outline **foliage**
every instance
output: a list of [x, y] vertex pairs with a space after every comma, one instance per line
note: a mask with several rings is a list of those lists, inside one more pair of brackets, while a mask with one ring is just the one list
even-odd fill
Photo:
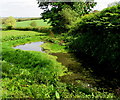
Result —
[[64, 7], [60, 13], [61, 16], [63, 17], [64, 23], [66, 29], [69, 29], [69, 25], [71, 25], [78, 19], [79, 15], [76, 11], [73, 10], [69, 7], [65, 8]]
[[6, 25], [8, 29], [10, 29], [15, 26], [16, 22], [15, 18], [14, 18], [11, 16], [7, 18], [5, 22], [5, 26]]
[[117, 6], [110, 7], [103, 10], [103, 11], [91, 14], [88, 14], [84, 16], [78, 20], [77, 19], [76, 24], [74, 24], [70, 31], [70, 33], [77, 36], [74, 40], [74, 41], [71, 45], [72, 49], [76, 52], [82, 52], [88, 55], [95, 57], [97, 61], [101, 64], [106, 64], [106, 69], [111, 71], [114, 72], [118, 72], [119, 74], [120, 64], [118, 60], [120, 55], [119, 50], [119, 45], [120, 39], [119, 41], [120, 35], [119, 36], [120, 27], [120, 23], [119, 25], [120, 19], [120, 5], [115, 5]]
[[41, 20], [41, 18], [39, 17], [34, 17], [32, 18], [16, 18], [16, 21], [19, 22], [24, 21], [37, 20]]
[[[65, 27], [66, 21], [64, 20], [68, 17], [63, 18], [64, 15], [66, 11], [64, 12], [63, 10], [66, 8], [71, 8], [73, 10], [75, 10], [71, 12], [73, 12], [78, 11], [76, 12], [80, 15], [83, 15], [89, 12], [91, 9], [92, 8], [94, 7], [96, 3], [92, 2], [84, 2], [84, 5], [82, 9], [78, 6], [82, 5], [81, 6], [83, 5], [83, 2], [77, 2], [79, 3], [71, 2], [41, 2], [38, 0], [39, 7], [45, 11], [42, 13], [42, 19], [47, 20], [45, 19], [49, 19], [49, 23], [48, 21], [49, 24], [50, 22], [53, 27], [53, 31], [57, 33], [59, 33], [67, 31], [66, 26]], [[78, 13], [80, 10], [82, 14], [80, 14]], [[51, 8], [50, 10], [48, 6], [51, 6]], [[77, 15], [73, 13], [73, 17], [75, 15]], [[69, 13], [71, 13], [70, 11]], [[70, 9], [69, 10], [71, 11]]]
[[47, 27], [21, 27], [13, 28], [14, 30], [18, 30], [29, 31], [33, 31], [45, 33], [50, 33], [51, 31], [51, 27], [49, 26], [45, 26]]

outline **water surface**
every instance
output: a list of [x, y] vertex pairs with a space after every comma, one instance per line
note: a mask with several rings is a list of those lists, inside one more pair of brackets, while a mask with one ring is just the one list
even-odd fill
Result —
[[36, 42], [28, 43], [23, 45], [19, 45], [15, 47], [12, 48], [17, 49], [18, 49], [32, 51], [39, 51], [44, 52], [42, 47], [39, 46], [41, 45], [45, 42], [38, 41], [40, 42]]

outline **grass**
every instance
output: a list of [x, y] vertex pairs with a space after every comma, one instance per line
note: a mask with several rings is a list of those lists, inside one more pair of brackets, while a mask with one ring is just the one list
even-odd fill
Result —
[[46, 24], [48, 23], [43, 21], [45, 20], [40, 19], [42, 20], [33, 20], [27, 21], [17, 22], [15, 27], [26, 27], [30, 26], [30, 23], [34, 21], [36, 22], [37, 26], [50, 26], [50, 24]]
[[[22, 28], [26, 27], [30, 27], [30, 23], [34, 21], [36, 22], [37, 26], [36, 27], [42, 26], [40, 27], [49, 26], [51, 25], [46, 23], [48, 22], [44, 22], [44, 20], [42, 19], [39, 20], [30, 20], [26, 21], [16, 22], [16, 25], [14, 26], [15, 28], [22, 27]], [[3, 23], [2, 27], [5, 28], [6, 27]], [[0, 27], [1, 27], [1, 26], [0, 25]]]
[[[57, 99], [62, 98], [60, 99], [67, 98], [114, 98], [114, 94], [105, 92], [100, 92], [96, 90], [86, 89], [85, 87], [81, 86], [75, 86], [71, 84], [61, 83], [59, 77], [65, 75], [67, 71], [67, 69], [59, 63], [56, 61], [56, 57], [54, 57], [45, 53], [43, 53], [35, 51], [24, 51], [17, 49], [13, 49], [12, 46], [23, 44], [29, 42], [37, 41], [41, 41], [48, 36], [44, 36], [45, 34], [37, 32], [27, 31], [17, 31], [14, 30], [10, 31], [3, 31], [2, 38], [3, 43], [2, 48], [2, 61], [0, 61], [1, 64], [2, 62], [2, 79], [0, 79], [1, 82], [2, 80], [2, 98], [44, 98]], [[52, 49], [52, 51], [59, 51], [64, 49], [64, 46], [60, 46], [57, 44], [45, 44], [45, 45], [48, 49]]]
[[49, 53], [56, 53], [60, 52], [64, 53], [68, 52], [65, 50], [65, 46], [62, 46], [58, 44], [52, 43], [45, 43], [40, 46], [42, 47]]
[[[23, 31], [3, 31], [3, 38], [2, 55], [2, 60], [4, 61], [1, 61], [3, 66], [2, 67], [2, 72], [3, 80], [2, 78], [3, 84], [2, 82], [3, 92], [2, 97], [5, 98], [28, 98], [26, 97], [33, 98], [46, 98], [50, 97], [51, 92], [56, 92], [56, 88], [54, 91], [48, 89], [55, 88], [55, 86], [51, 87], [54, 84], [58, 81], [58, 77], [62, 75], [65, 69], [60, 63], [56, 62], [56, 57], [54, 57], [44, 53], [32, 51], [30, 52], [28, 51], [16, 50], [12, 48], [11, 47], [19, 44], [33, 41], [37, 41], [40, 40], [41, 36], [39, 36], [40, 33], [33, 32], [33, 34], [31, 31], [27, 32]], [[26, 36], [28, 35], [30, 37], [18, 38], [22, 36]], [[15, 37], [14, 38], [14, 39], [11, 38]], [[21, 32], [21, 36], [20, 34]]]
[[23, 38], [28, 37], [34, 36], [38, 34], [37, 32], [31, 31], [18, 31], [14, 30], [10, 30], [8, 31], [2, 31], [2, 41], [14, 40], [18, 38], [19, 39], [23, 37]]

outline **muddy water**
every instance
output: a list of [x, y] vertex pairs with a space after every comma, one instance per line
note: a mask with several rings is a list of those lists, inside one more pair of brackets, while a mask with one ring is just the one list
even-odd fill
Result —
[[[103, 88], [107, 91], [116, 93], [116, 90], [119, 90], [117, 94], [117, 95], [119, 94], [120, 96], [120, 87], [118, 87], [120, 82], [117, 82], [117, 79], [113, 78], [115, 79], [111, 81], [112, 80], [108, 80], [108, 78], [102, 77], [95, 76], [97, 75], [93, 73], [95, 72], [92, 69], [88, 68], [87, 69], [84, 67], [82, 66], [86, 66], [85, 65], [81, 59], [81, 61], [76, 59], [77, 58], [73, 55], [75, 54], [69, 53], [53, 53], [51, 54], [58, 57], [57, 60], [57, 61], [62, 63], [62, 64], [68, 68], [68, 72], [70, 72], [70, 74], [67, 74], [61, 77], [60, 78], [62, 82], [78, 85], [82, 85], [89, 88], [96, 87], [100, 88], [104, 89]], [[84, 62], [87, 63], [89, 62]]]
[[41, 45], [45, 42], [38, 41], [40, 42], [36, 42], [28, 43], [23, 45], [19, 45], [15, 47], [12, 48], [17, 49], [18, 49], [32, 51], [36, 51], [45, 52], [42, 50], [44, 49], [39, 46]]
[[51, 54], [58, 57], [57, 60], [57, 61], [62, 63], [62, 64], [68, 68], [68, 71], [72, 74], [69, 74], [65, 75], [60, 78], [62, 82], [77, 84], [79, 84], [83, 83], [87, 85], [88, 86], [90, 86], [95, 85], [97, 80], [93, 79], [90, 73], [90, 70], [86, 70], [86, 69], [82, 67], [82, 63], [81, 63], [78, 61], [77, 60], [73, 55], [74, 54], [68, 53], [53, 53]]

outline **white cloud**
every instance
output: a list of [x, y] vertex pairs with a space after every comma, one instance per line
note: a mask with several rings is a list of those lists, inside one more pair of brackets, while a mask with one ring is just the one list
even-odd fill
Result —
[[[37, 0], [1, 0], [0, 3], [0, 16], [4, 16], [2, 17], [7, 16], [22, 17], [39, 17], [41, 12], [43, 11], [39, 9], [41, 8], [38, 8]], [[94, 9], [98, 10], [102, 10], [102, 9], [107, 7], [109, 3], [117, 1], [120, 1], [120, 0], [94, 0], [99, 3], [97, 5]]]
[[1, 1], [0, 4], [0, 16], [5, 17], [9, 16], [20, 17], [40, 17], [40, 12], [41, 14], [42, 10], [41, 11], [39, 7], [38, 9], [38, 5], [36, 0], [16, 0], [18, 1], [14, 0], [8, 0], [10, 1], [7, 0], [3, 0], [5, 1]]
[[113, 2], [120, 1], [120, 0], [95, 0], [93, 1], [97, 2], [97, 6], [93, 8], [96, 10], [101, 10], [108, 7], [108, 3], [109, 4]]

